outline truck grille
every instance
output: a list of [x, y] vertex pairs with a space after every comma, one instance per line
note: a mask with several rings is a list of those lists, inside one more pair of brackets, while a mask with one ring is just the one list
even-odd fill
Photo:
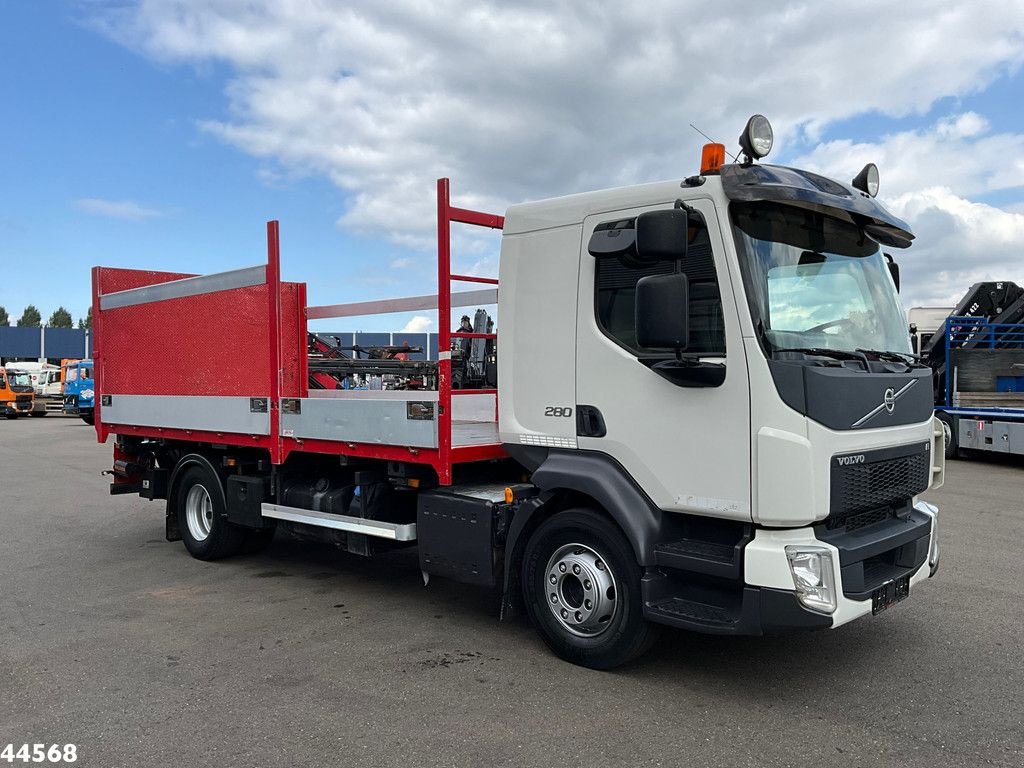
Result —
[[895, 508], [904, 506], [911, 498], [927, 489], [930, 479], [930, 449], [927, 443], [897, 449], [886, 449], [852, 456], [833, 457], [831, 473], [831, 496], [830, 513], [826, 523], [831, 528], [846, 526], [848, 530], [855, 530], [891, 517]]
[[19, 404], [30, 403], [32, 399], [31, 395], [20, 394], [16, 396], [16, 402]]

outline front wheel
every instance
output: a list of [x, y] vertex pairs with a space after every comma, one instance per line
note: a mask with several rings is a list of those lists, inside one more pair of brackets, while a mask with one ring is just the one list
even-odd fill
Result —
[[5, 414], [5, 416], [8, 420], [14, 420], [18, 418], [18, 416], [17, 412], [9, 412]]
[[244, 530], [228, 522], [226, 518], [226, 504], [220, 480], [204, 467], [194, 465], [184, 470], [176, 494], [179, 527], [184, 545], [192, 556], [201, 560], [214, 560], [238, 553], [245, 541]]
[[530, 538], [525, 551], [522, 570], [524, 600], [532, 620], [546, 643], [556, 655], [570, 662], [595, 669], [610, 669], [625, 663], [643, 653], [655, 639], [655, 628], [643, 618], [641, 594], [641, 572], [630, 545], [618, 528], [604, 516], [588, 509], [575, 509], [556, 514], [541, 525]]
[[95, 422], [94, 418], [94, 414], [90, 412], [86, 414], [81, 414], [81, 418], [83, 422], [90, 426], [93, 426]]

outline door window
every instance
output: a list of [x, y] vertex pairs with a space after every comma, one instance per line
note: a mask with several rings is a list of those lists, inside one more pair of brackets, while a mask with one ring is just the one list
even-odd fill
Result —
[[[721, 296], [706, 224], [700, 224], [691, 234], [691, 240], [681, 268], [689, 280], [689, 345], [684, 355], [700, 357], [725, 356], [725, 332]], [[637, 356], [655, 353], [672, 354], [667, 350], [642, 349], [637, 343], [635, 318], [637, 281], [644, 276], [673, 273], [675, 265], [669, 262], [652, 265], [641, 265], [630, 259], [596, 258], [595, 301], [598, 325], [607, 336]]]

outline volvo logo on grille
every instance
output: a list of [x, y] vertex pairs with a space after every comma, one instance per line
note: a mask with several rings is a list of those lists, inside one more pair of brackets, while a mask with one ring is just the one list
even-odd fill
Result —
[[894, 388], [888, 388], [885, 392], [883, 398], [883, 404], [888, 414], [893, 414], [895, 407], [896, 394]]
[[853, 428], [857, 428], [884, 410], [890, 415], [894, 412], [896, 401], [917, 383], [918, 379], [912, 379], [905, 384], [901, 389], [888, 388], [884, 391], [882, 402], [851, 425]]
[[842, 456], [836, 458], [838, 465], [852, 465], [865, 463], [866, 457], [863, 453], [858, 455]]

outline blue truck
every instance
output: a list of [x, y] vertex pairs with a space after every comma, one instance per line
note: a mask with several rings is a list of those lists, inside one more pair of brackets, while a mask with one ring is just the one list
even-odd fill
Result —
[[947, 458], [954, 458], [964, 451], [981, 451], [1024, 456], [1024, 289], [1009, 281], [978, 283], [972, 287], [930, 340], [923, 353], [932, 369], [936, 415], [945, 428]]
[[94, 424], [95, 386], [93, 374], [93, 363], [92, 359], [64, 361], [63, 378], [64, 383], [63, 398], [63, 410], [65, 414], [80, 416], [84, 422], [90, 425]]

